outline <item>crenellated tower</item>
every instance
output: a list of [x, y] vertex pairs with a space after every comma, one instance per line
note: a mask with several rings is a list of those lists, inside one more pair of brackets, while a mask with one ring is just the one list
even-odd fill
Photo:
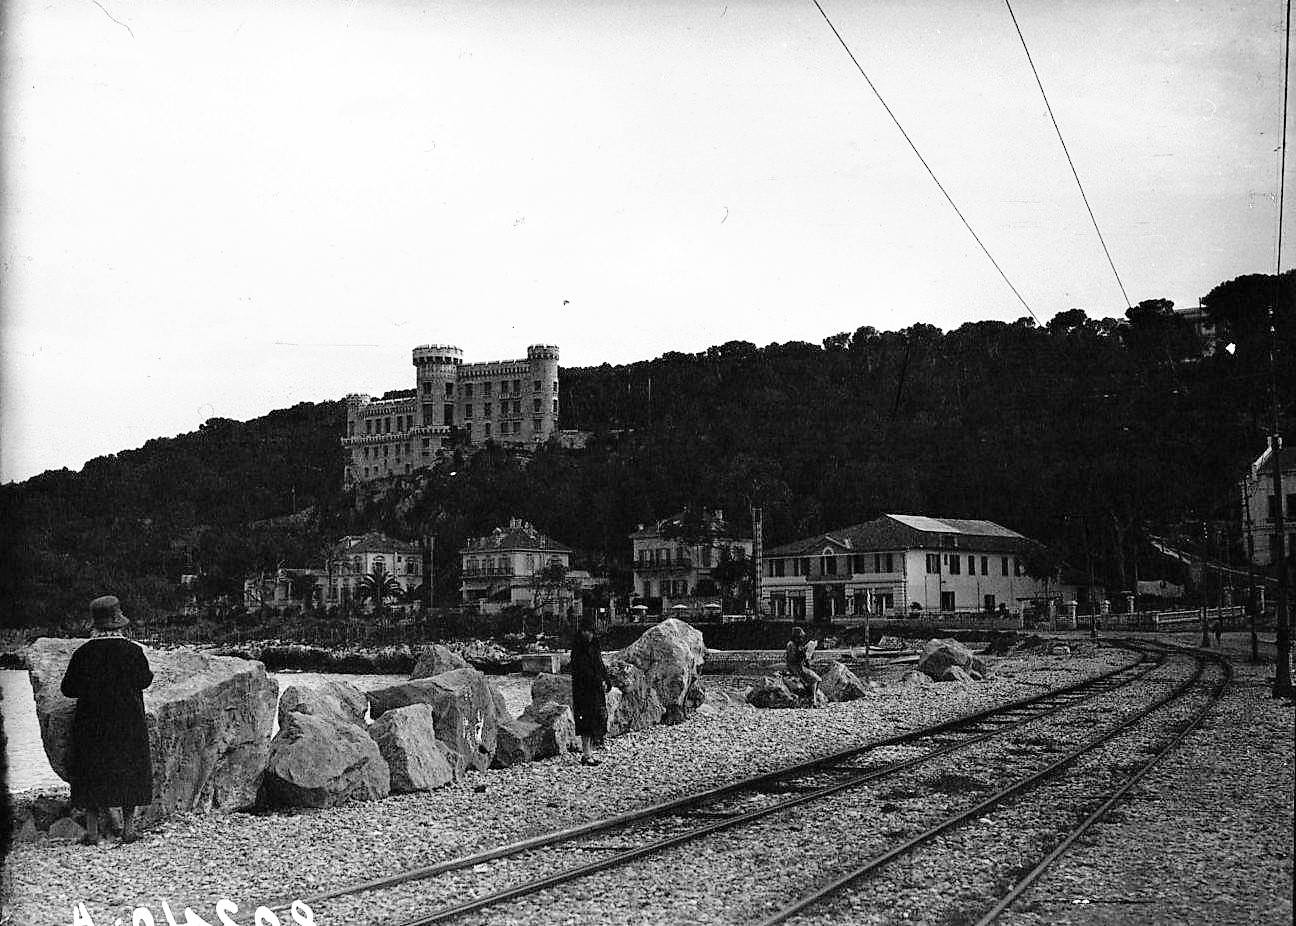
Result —
[[423, 345], [413, 349], [413, 363], [416, 368], [416, 399], [419, 407], [418, 420], [422, 427], [449, 427], [461, 422], [456, 422], [455, 410], [457, 397], [458, 371], [463, 362], [463, 353], [460, 348], [450, 345]]

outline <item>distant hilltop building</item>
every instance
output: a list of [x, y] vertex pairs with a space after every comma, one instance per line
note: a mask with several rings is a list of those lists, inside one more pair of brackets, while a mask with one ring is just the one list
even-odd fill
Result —
[[425, 345], [413, 348], [413, 362], [416, 372], [414, 389], [389, 392], [377, 401], [364, 393], [347, 395], [347, 430], [342, 440], [347, 455], [344, 486], [396, 474], [407, 474], [434, 463], [438, 453], [458, 439], [474, 445], [491, 440], [507, 445], [533, 447], [545, 442], [556, 431], [559, 414], [559, 348], [552, 345], [529, 345], [525, 359], [464, 364], [461, 348], [448, 345]]

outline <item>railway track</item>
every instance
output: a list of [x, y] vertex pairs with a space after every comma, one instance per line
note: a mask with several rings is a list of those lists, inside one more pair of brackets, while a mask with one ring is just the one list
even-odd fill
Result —
[[[824, 801], [858, 799], [859, 789], [871, 787], [1054, 718], [1060, 718], [1147, 680], [1165, 663], [1166, 653], [1152, 647], [1133, 648], [1138, 658], [1130, 664], [1076, 684], [923, 729], [905, 731], [899, 735], [620, 816], [540, 836], [422, 868], [352, 883], [304, 899], [327, 922], [330, 902], [362, 896], [369, 910], [382, 910], [385, 898], [399, 893], [407, 906], [411, 892], [433, 897], [472, 895], [407, 920], [405, 926], [454, 920], [607, 872], [612, 874], [676, 848], [762, 825], [763, 821], [804, 813]], [[505, 879], [510, 883], [477, 894], [481, 883], [492, 884]], [[572, 866], [573, 857], [591, 859]]]

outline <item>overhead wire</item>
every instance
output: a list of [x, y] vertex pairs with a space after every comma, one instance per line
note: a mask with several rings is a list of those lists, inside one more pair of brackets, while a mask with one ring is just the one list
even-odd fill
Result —
[[935, 184], [978, 245], [1018, 300], [1038, 323], [1044, 324], [1024, 298], [978, 235], [946, 189], [870, 78], [818, 0], [812, 0], [822, 17], [903, 137], [920, 161]]
[[1053, 110], [1049, 101], [1023, 33], [1013, 10], [1010, 0], [1005, 0], [1006, 5], [1047, 110], [1052, 123], [1100, 243], [1125, 301], [1125, 305], [1128, 309], [1132, 304], [1115, 264], [1087, 196]]

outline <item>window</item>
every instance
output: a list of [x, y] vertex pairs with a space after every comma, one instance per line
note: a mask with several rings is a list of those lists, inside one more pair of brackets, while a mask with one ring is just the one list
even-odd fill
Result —
[[365, 465], [364, 470], [364, 475], [367, 479], [369, 475], [369, 467]]
[[519, 395], [521, 392], [521, 380], [512, 380], [512, 393], [515, 395]]
[[533, 392], [539, 392], [542, 387], [541, 381], [537, 380], [533, 382]]
[[368, 460], [369, 456], [369, 447], [367, 446], [363, 448], [363, 458]]
[[957, 575], [961, 574], [961, 560], [958, 554], [950, 554], [948, 557], [948, 571], [950, 575]]
[[470, 399], [473, 397], [473, 383], [465, 383], [463, 391], [463, 397]]
[[512, 428], [514, 434], [519, 434], [521, 430], [521, 421], [514, 421], [513, 424], [513, 430]]
[[976, 575], [976, 559], [974, 555], [968, 554], [968, 575]]
[[556, 394], [558, 391], [558, 381], [553, 381], [552, 386], [552, 391]]
[[422, 383], [423, 389], [423, 395], [428, 396], [432, 395], [432, 383], [429, 381], [425, 381]]
[[365, 419], [365, 432], [368, 436], [373, 433], [372, 424], [373, 426], [373, 419]]
[[1006, 576], [1010, 575], [1009, 566], [1009, 556], [1001, 556], [1001, 575]]
[[512, 402], [513, 412], [514, 415], [521, 415], [521, 404], [520, 400], [516, 400]]
[[801, 575], [808, 576], [810, 575], [810, 558], [801, 558], [800, 561], [801, 571]]
[[820, 557], [820, 572], [824, 575], [836, 575], [837, 569], [836, 557], [831, 555], [825, 555]]
[[929, 574], [940, 574], [940, 558], [939, 554], [926, 554], [926, 572]]
[[542, 430], [543, 424], [541, 419], [533, 419], [532, 421], [533, 429], [534, 433], [539, 434]]
[[383, 420], [383, 433], [390, 433], [392, 421], [391, 417], [385, 417]]
[[982, 556], [980, 565], [981, 575], [988, 575], [988, 556]]
[[803, 560], [798, 558], [792, 560], [792, 576], [799, 576], [803, 575], [802, 566]]
[[666, 548], [663, 552], [664, 565], [669, 566], [671, 563], [671, 550]]
[[388, 458], [390, 449], [390, 445], [383, 444], [383, 456]]
[[890, 553], [883, 554], [874, 554], [874, 571], [880, 573], [884, 572], [889, 573], [894, 571], [894, 554]]
[[473, 416], [472, 408], [474, 407], [470, 404], [464, 405], [464, 419], [471, 419]]
[[1277, 499], [1276, 495], [1271, 494], [1267, 496], [1267, 517], [1271, 520], [1275, 519], [1277, 514]]
[[348, 424], [348, 436], [355, 436], [355, 422], [351, 420]]
[[443, 423], [448, 426], [453, 425], [454, 421], [454, 406], [451, 404], [445, 404], [443, 408], [444, 419]]
[[484, 425], [484, 437], [490, 437], [492, 432], [492, 426], [491, 422], [487, 421]]
[[558, 400], [554, 399], [552, 403], [552, 414], [557, 417], [558, 414]]
[[[785, 573], [785, 566], [786, 560], [780, 558], [772, 561], [773, 567], [773, 575], [777, 577], [784, 577]], [[704, 566], [709, 558], [709, 547], [704, 552]]]
[[483, 396], [488, 397], [492, 395], [493, 383], [488, 381], [482, 384]]
[[454, 384], [451, 382], [446, 382], [444, 385], [445, 393], [445, 397], [449, 398], [453, 397], [454, 393]]
[[525, 567], [527, 572], [530, 573], [534, 572], [535, 568], [535, 559], [533, 554], [527, 554], [525, 558]]
[[493, 403], [487, 402], [483, 404], [483, 416], [487, 418], [492, 417], [493, 407]]
[[[940, 609], [943, 611], [955, 611], [955, 606], [954, 593], [951, 591], [941, 591], [941, 602]], [[956, 558], [951, 561], [957, 561]]]
[[533, 400], [533, 413], [536, 414], [540, 413], [541, 409], [541, 401], [538, 397]]
[[411, 471], [411, 464], [407, 462], [404, 465], [404, 470], [405, 474], [409, 474]]

